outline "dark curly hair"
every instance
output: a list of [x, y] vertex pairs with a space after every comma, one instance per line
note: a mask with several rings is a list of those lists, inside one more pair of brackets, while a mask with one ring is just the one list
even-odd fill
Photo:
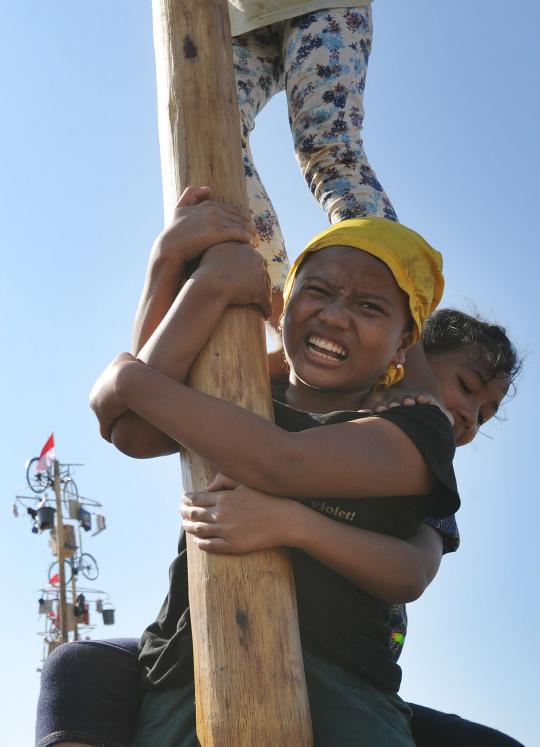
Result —
[[506, 335], [506, 330], [501, 326], [487, 322], [477, 315], [473, 316], [455, 309], [440, 309], [433, 313], [426, 321], [422, 335], [423, 346], [426, 353], [442, 353], [456, 351], [464, 346], [473, 346], [477, 349], [480, 359], [486, 368], [490, 379], [499, 377], [508, 379], [509, 385], [515, 388], [515, 382], [522, 368], [523, 360], [518, 354], [515, 347]]

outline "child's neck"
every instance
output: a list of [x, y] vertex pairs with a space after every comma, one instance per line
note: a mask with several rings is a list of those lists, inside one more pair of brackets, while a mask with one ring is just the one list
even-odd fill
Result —
[[362, 403], [369, 391], [343, 392], [332, 390], [319, 389], [306, 385], [292, 375], [285, 390], [285, 402], [296, 409], [316, 413], [324, 413], [345, 410], [357, 410], [362, 408]]

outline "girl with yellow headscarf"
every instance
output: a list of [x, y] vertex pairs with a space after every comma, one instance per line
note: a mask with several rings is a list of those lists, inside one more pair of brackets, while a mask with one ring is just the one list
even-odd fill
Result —
[[[399, 288], [406, 294], [411, 318], [411, 331], [409, 347], [415, 344], [421, 333], [424, 322], [440, 301], [445, 286], [442, 271], [442, 256], [417, 233], [401, 224], [375, 216], [347, 220], [333, 225], [317, 235], [309, 242], [293, 264], [286, 279], [283, 294], [285, 307], [293, 290], [295, 279], [304, 262], [314, 253], [331, 246], [348, 246], [371, 255], [385, 264], [392, 274]], [[385, 386], [392, 386], [404, 377], [404, 367], [402, 363], [398, 369], [391, 364], [380, 379]]]
[[[371, 417], [358, 412], [364, 398], [381, 379], [398, 377], [408, 349], [443, 289], [439, 255], [417, 234], [388, 220], [366, 219], [347, 221], [314, 238], [291, 271], [283, 323], [284, 344], [291, 374], [284, 392], [275, 392], [273, 424], [232, 404], [201, 394], [166, 374], [181, 361], [185, 373], [211, 327], [218, 322], [224, 304], [263, 302], [265, 282], [249, 249], [225, 245], [211, 250], [149, 342], [162, 372], [126, 354], [119, 356], [96, 382], [91, 401], [104, 433], [121, 449], [141, 457], [174, 451], [181, 444], [199, 454], [229, 478], [219, 478], [208, 492], [187, 496], [183, 505], [184, 528], [203, 552], [238, 553], [278, 545], [291, 546], [306, 674], [316, 745], [358, 744], [412, 747], [408, 709], [397, 694], [401, 671], [391, 656], [388, 606], [363, 590], [355, 533], [364, 527], [403, 541], [415, 533], [425, 516], [449, 516], [460, 506], [452, 466], [454, 438], [449, 422], [436, 406], [397, 407]], [[195, 745], [190, 626], [176, 623], [189, 618], [185, 542], [182, 535], [179, 555], [172, 568], [171, 591], [159, 616], [142, 637], [142, 657], [148, 688], [136, 733], [134, 745]], [[175, 349], [162, 345], [173, 336]], [[133, 449], [133, 432], [140, 436]], [[233, 533], [241, 519], [242, 531]]]

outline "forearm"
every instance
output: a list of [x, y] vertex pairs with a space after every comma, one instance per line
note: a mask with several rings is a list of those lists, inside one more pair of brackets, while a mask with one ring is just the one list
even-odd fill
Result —
[[428, 527], [422, 527], [412, 540], [404, 540], [343, 524], [327, 517], [301, 504], [293, 503], [291, 507], [288, 525], [289, 545], [299, 548], [350, 581], [365, 592], [388, 603], [412, 602], [420, 596], [437, 573], [442, 552], [442, 541], [438, 533]]
[[[227, 305], [227, 298], [217, 287], [209, 282], [204, 272], [199, 270], [186, 282], [145, 344], [139, 352], [139, 358], [175, 381], [184, 382], [195, 359], [218, 323]], [[152, 457], [172, 453], [178, 450], [178, 442], [162, 432], [158, 425], [149, 422], [132, 410], [121, 417], [116, 421], [111, 432], [113, 443], [123, 452], [139, 458]], [[157, 305], [153, 305], [153, 311], [157, 314]], [[161, 302], [165, 300], [162, 295]]]
[[185, 279], [184, 262], [167, 256], [160, 251], [159, 241], [156, 241], [152, 249], [143, 289], [136, 313], [134, 322], [132, 338], [132, 352], [136, 356], [163, 319], [172, 305]]
[[228, 298], [224, 287], [201, 267], [185, 283], [162, 320], [140, 351], [137, 357], [152, 368], [180, 383], [184, 382], [195, 360], [222, 317], [228, 305]]
[[371, 595], [389, 603], [406, 602], [418, 598], [437, 572], [442, 555], [442, 537], [432, 527], [422, 524], [416, 533], [406, 541], [341, 523], [294, 500], [264, 493], [244, 485], [235, 486], [235, 482], [221, 475], [215, 480], [213, 490], [188, 493], [183, 498], [181, 512], [185, 531], [191, 535], [197, 547], [204, 551], [223, 554], [238, 554], [282, 546], [288, 546], [302, 550]]
[[148, 340], [169, 309], [186, 277], [186, 265], [199, 258], [210, 247], [226, 242], [250, 243], [255, 232], [249, 212], [228, 205], [215, 203], [208, 199], [210, 195], [210, 187], [188, 187], [182, 194], [169, 223], [156, 239], [151, 251], [144, 288], [134, 322], [133, 339], [133, 352], [135, 356]]
[[[216, 466], [218, 470], [241, 482], [250, 482], [257, 487], [265, 481], [260, 478], [256, 479], [255, 474], [262, 466], [251, 444], [246, 450], [241, 442], [242, 436], [246, 437], [250, 425], [255, 427], [257, 440], [275, 428], [271, 423], [239, 407], [218, 398], [207, 395], [182, 384], [148, 365], [133, 363], [120, 373], [117, 388], [117, 394], [126, 406], [139, 420], [178, 445], [185, 446]], [[124, 416], [116, 421], [112, 434], [114, 443], [122, 450], [134, 456], [145, 456], [131, 451], [136, 448], [135, 439], [127, 445], [129, 433], [123, 429]], [[121, 429], [122, 444], [116, 443]], [[243, 459], [247, 450], [249, 458]], [[239, 453], [243, 456], [241, 461], [238, 457]]]
[[[132, 352], [136, 357], [165, 317], [173, 304], [185, 279], [184, 267], [185, 263], [181, 260], [166, 255], [161, 251], [159, 237], [152, 248], [144, 285], [135, 316], [132, 337]], [[111, 433], [113, 443], [125, 453], [142, 458], [160, 456], [173, 453], [179, 449], [177, 443], [132, 412], [128, 412], [115, 423]]]
[[392, 424], [379, 418], [291, 433], [236, 405], [191, 389], [147, 366], [133, 361], [122, 368], [117, 377], [117, 396], [125, 405], [178, 443], [197, 453], [229, 477], [267, 493], [284, 496], [357, 498], [361, 497], [428, 493], [429, 486], [423, 482], [431, 479], [422, 457], [411, 445], [408, 437]]

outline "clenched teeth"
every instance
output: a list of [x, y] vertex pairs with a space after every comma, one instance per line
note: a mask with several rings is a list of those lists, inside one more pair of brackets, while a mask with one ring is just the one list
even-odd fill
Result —
[[310, 336], [307, 341], [309, 345], [321, 351], [326, 351], [333, 354], [333, 357], [336, 357], [342, 360], [347, 357], [347, 350], [338, 344], [327, 339], [316, 336]]

